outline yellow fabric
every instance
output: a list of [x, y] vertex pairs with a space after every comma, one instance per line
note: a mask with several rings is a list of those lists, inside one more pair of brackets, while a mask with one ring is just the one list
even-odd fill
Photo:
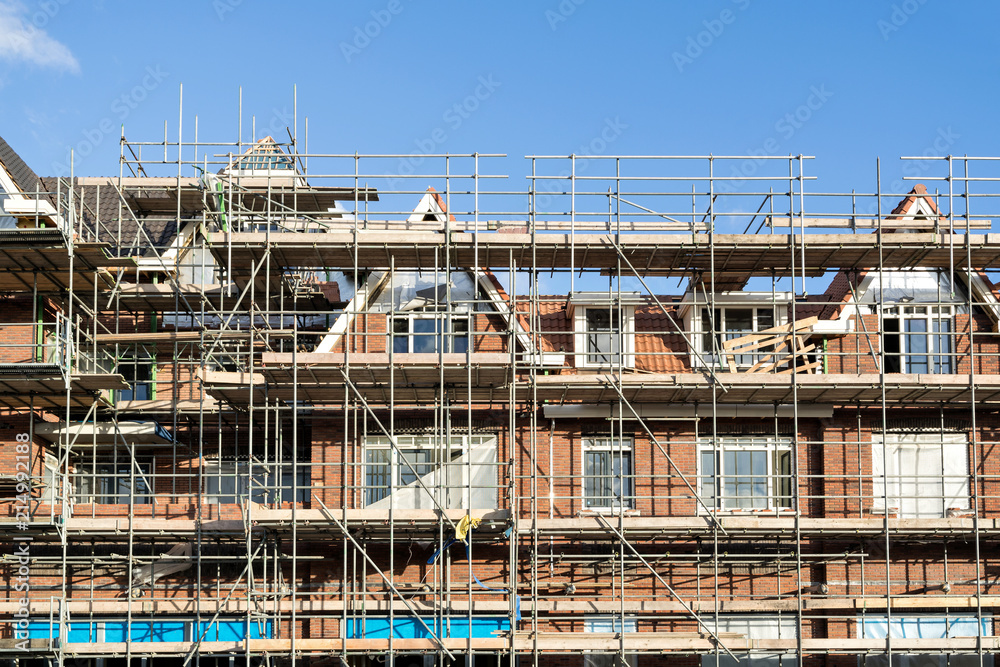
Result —
[[456, 526], [455, 536], [457, 540], [464, 541], [469, 531], [478, 527], [482, 520], [481, 518], [474, 518], [467, 514], [466, 516], [462, 517]]

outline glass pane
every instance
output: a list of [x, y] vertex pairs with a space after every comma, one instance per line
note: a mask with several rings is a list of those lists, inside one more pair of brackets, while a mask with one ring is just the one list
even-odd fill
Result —
[[775, 454], [775, 479], [776, 505], [780, 507], [791, 507], [791, 451], [777, 451]]
[[951, 323], [951, 319], [934, 319], [932, 322], [933, 332], [939, 335], [933, 337], [933, 349], [941, 354], [934, 357], [934, 361], [935, 367], [933, 372], [938, 373], [953, 373], [953, 363], [950, 354], [952, 350]]
[[618, 362], [617, 354], [619, 350], [619, 338], [618, 315], [616, 311], [601, 309], [588, 308], [586, 312], [587, 326], [587, 363], [594, 364], [612, 364]]
[[392, 344], [394, 353], [407, 353], [409, 350], [409, 318], [401, 317], [393, 318], [392, 325]]
[[453, 335], [451, 339], [452, 347], [452, 352], [463, 354], [469, 351], [469, 321], [465, 319], [453, 319], [451, 323]]
[[438, 343], [440, 335], [440, 320], [437, 318], [414, 318], [412, 321], [413, 339], [412, 351], [415, 353], [433, 353], [438, 351]]
[[587, 452], [585, 456], [585, 477], [584, 481], [585, 505], [589, 507], [603, 507], [610, 506], [611, 489], [610, 484], [610, 452], [599, 452]]
[[725, 311], [725, 323], [726, 331], [740, 334], [751, 333], [753, 330], [753, 309], [741, 309], [727, 308]]
[[403, 460], [410, 464], [401, 463], [399, 467], [400, 485], [405, 486], [415, 482], [418, 477], [423, 477], [431, 473], [435, 467], [432, 462], [434, 453], [433, 450], [414, 450], [403, 452]]
[[715, 452], [709, 451], [701, 453], [701, 465], [700, 494], [705, 504], [710, 508], [716, 506], [716, 494], [717, 480], [715, 476]]
[[757, 331], [759, 331], [771, 328], [775, 326], [774, 321], [774, 314], [773, 310], [768, 308], [769, 309], [757, 309]]
[[633, 496], [633, 488], [631, 454], [630, 452], [622, 452], [614, 456], [612, 475], [612, 480], [613, 503], [617, 506], [631, 506], [631, 499]]
[[[753, 332], [753, 321], [754, 309], [737, 309], [727, 308], [725, 311], [725, 340], [732, 340]], [[754, 354], [738, 354], [733, 357], [735, 364], [743, 366], [752, 365], [754, 362]]]
[[737, 478], [734, 476], [737, 469], [737, 452], [733, 451], [725, 451], [723, 457], [723, 465], [722, 469], [723, 483], [723, 506], [726, 508], [738, 507], [737, 498]]
[[929, 373], [927, 351], [928, 353], [927, 321], [923, 319], [906, 319], [905, 324], [905, 337], [906, 366], [905, 373]]
[[366, 453], [365, 480], [365, 504], [368, 505], [376, 502], [388, 496], [390, 484], [390, 457], [391, 451], [386, 449], [369, 449]]

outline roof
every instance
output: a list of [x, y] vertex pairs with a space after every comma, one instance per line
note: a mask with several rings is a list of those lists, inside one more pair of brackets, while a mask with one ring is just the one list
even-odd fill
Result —
[[245, 151], [234, 157], [230, 164], [220, 170], [218, 174], [225, 174], [230, 168], [257, 170], [266, 170], [275, 169], [296, 171], [293, 157], [283, 150], [271, 136], [267, 136], [258, 140]]
[[[125, 205], [119, 206], [121, 198], [113, 179], [72, 179], [74, 187], [75, 206], [79, 219], [91, 240], [111, 243], [111, 253], [123, 256], [154, 256], [153, 248], [158, 248], [161, 252], [172, 244], [177, 231], [177, 220], [175, 216], [143, 216], [142, 221], [142, 233], [134, 216]], [[45, 189], [50, 192], [55, 192], [59, 189], [66, 191], [71, 179], [62, 179], [61, 187], [57, 182], [61, 179], [53, 177], [43, 177], [42, 182]]]
[[40, 178], [34, 172], [2, 137], [0, 137], [0, 160], [6, 168], [16, 186], [24, 193], [39, 191]]

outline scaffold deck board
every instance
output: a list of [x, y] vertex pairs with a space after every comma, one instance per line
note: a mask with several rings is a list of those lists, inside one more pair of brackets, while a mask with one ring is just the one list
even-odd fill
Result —
[[69, 379], [69, 393], [68, 397], [66, 380], [60, 375], [40, 375], [26, 373], [22, 375], [0, 374], [0, 405], [15, 409], [35, 407], [39, 408], [78, 407], [90, 407], [95, 401], [110, 405], [104, 392], [130, 388], [121, 374], [72, 374]]
[[[535, 611], [544, 614], [612, 614], [621, 612], [672, 615], [688, 615], [686, 606], [697, 612], [714, 612], [716, 600], [691, 600], [684, 603], [670, 600], [638, 600], [522, 599], [522, 612]], [[222, 609], [227, 613], [241, 613], [256, 610], [256, 604], [235, 598], [227, 601], [182, 599], [67, 599], [64, 607], [72, 614], [124, 613], [130, 610], [135, 614], [191, 614], [197, 611], [212, 612]], [[414, 599], [406, 600], [370, 599], [346, 604], [349, 614], [356, 612], [408, 612], [411, 607], [419, 612], [467, 613], [470, 609], [475, 613], [506, 612], [510, 606], [509, 601], [495, 599], [470, 601], [457, 599], [444, 603]], [[1000, 607], [1000, 596], [986, 595], [980, 597], [918, 594], [891, 598], [891, 608], [896, 609], [971, 609]], [[802, 603], [803, 610], [821, 612], [829, 610], [854, 611], [862, 609], [885, 611], [890, 605], [890, 600], [884, 597], [871, 596], [846, 598], [803, 598]], [[718, 608], [721, 613], [762, 612], [796, 612], [799, 601], [793, 597], [786, 599], [764, 600], [718, 600]], [[269, 607], [276, 612], [289, 613], [294, 609], [300, 614], [318, 614], [344, 611], [345, 601], [332, 597], [323, 599], [282, 600]], [[28, 603], [31, 615], [48, 615], [53, 608], [50, 600], [33, 600]], [[22, 608], [18, 601], [0, 601], [0, 615], [12, 614]]]
[[420, 268], [443, 266], [508, 268], [515, 267], [608, 269], [618, 265], [618, 248], [641, 271], [657, 275], [685, 276], [696, 270], [745, 276], [784, 275], [805, 270], [807, 275], [821, 275], [826, 271], [847, 268], [965, 267], [969, 258], [973, 268], [986, 270], [1000, 266], [1000, 234], [939, 234], [923, 232], [880, 234], [708, 234], [675, 233], [614, 235], [585, 233], [495, 234], [444, 233], [415, 231], [360, 231], [317, 234], [279, 233], [217, 233], [209, 235], [209, 245], [218, 260], [237, 274], [245, 274], [268, 256], [275, 267], [309, 269], [362, 267], [369, 268]]
[[[316, 639], [252, 639], [232, 642], [123, 642], [65, 643], [61, 649], [66, 656], [117, 655], [182, 655], [196, 650], [202, 655], [241, 653], [287, 653], [293, 651], [314, 654], [334, 654], [345, 650], [349, 652], [396, 651], [436, 651], [442, 646], [453, 651], [506, 651], [511, 649], [511, 639], [507, 637], [462, 639], [388, 639], [331, 638]], [[708, 653], [716, 650], [716, 642], [708, 636], [685, 632], [635, 632], [613, 633], [571, 632], [517, 633], [513, 636], [513, 648], [519, 652], [538, 651], [575, 654], [581, 651], [629, 652], [682, 651]], [[792, 653], [801, 649], [803, 653], [834, 654], [883, 653], [888, 645], [885, 639], [831, 638], [773, 639], [753, 639], [724, 632], [720, 638], [728, 649], [735, 652], [757, 650]], [[955, 637], [940, 639], [892, 638], [893, 651], [924, 653], [947, 651], [977, 652], [981, 641], [984, 650], [993, 651], [1000, 648], [1000, 637]]]
[[[536, 390], [538, 399], [554, 403], [606, 403], [620, 400], [616, 384], [630, 403], [662, 402], [688, 404], [715, 401], [728, 404], [750, 404], [819, 403], [839, 405], [880, 404], [883, 396], [883, 376], [876, 374], [777, 374], [718, 373], [718, 383], [708, 373], [611, 375], [610, 374], [580, 374], [535, 376], [532, 384], [525, 384], [523, 391]], [[885, 400], [893, 405], [930, 404], [971, 401], [974, 387], [977, 404], [1000, 403], [1000, 375], [977, 375], [971, 380], [969, 374], [885, 374], [884, 379]]]
[[[1000, 520], [987, 518], [976, 520], [970, 517], [924, 518], [917, 519], [868, 517], [864, 518], [822, 518], [785, 516], [717, 516], [719, 527], [731, 536], [796, 535], [796, 528], [803, 535], [836, 537], [886, 534], [886, 530], [893, 536], [962, 535], [974, 535], [977, 531], [982, 535], [1000, 535]], [[617, 527], [619, 519], [625, 535], [652, 537], [661, 536], [707, 534], [713, 532], [713, 520], [707, 516], [694, 517], [622, 517], [614, 522]], [[598, 516], [566, 518], [521, 519], [517, 523], [518, 533], [529, 534], [536, 531], [547, 536], [582, 534], [612, 534]]]

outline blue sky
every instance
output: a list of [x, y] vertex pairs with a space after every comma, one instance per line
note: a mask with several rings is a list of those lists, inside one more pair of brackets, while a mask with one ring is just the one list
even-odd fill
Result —
[[[875, 190], [875, 157], [883, 157], [884, 183], [900, 178], [902, 154], [1000, 154], [1000, 136], [995, 130], [1000, 57], [994, 42], [1000, 7], [996, 2], [947, 3], [942, 0], [843, 2], [789, 2], [754, 0], [612, 3], [587, 0], [487, 3], [387, 0], [282, 4], [248, 0], [152, 3], [81, 0], [0, 0], [0, 134], [43, 176], [65, 170], [70, 147], [77, 148], [77, 175], [118, 174], [119, 124], [131, 139], [160, 140], [165, 122], [172, 141], [177, 137], [179, 85], [184, 84], [184, 134], [191, 139], [197, 113], [200, 137], [232, 142], [237, 137], [238, 89], [243, 85], [244, 139], [250, 139], [251, 114], [262, 124], [290, 117], [293, 85], [298, 85], [299, 137], [309, 116], [309, 150], [323, 153], [496, 152], [513, 156], [494, 168], [524, 187], [525, 155], [600, 152], [607, 154], [810, 154], [818, 157], [807, 169], [819, 178], [812, 190]], [[940, 173], [940, 164], [919, 163], [914, 173]]]

